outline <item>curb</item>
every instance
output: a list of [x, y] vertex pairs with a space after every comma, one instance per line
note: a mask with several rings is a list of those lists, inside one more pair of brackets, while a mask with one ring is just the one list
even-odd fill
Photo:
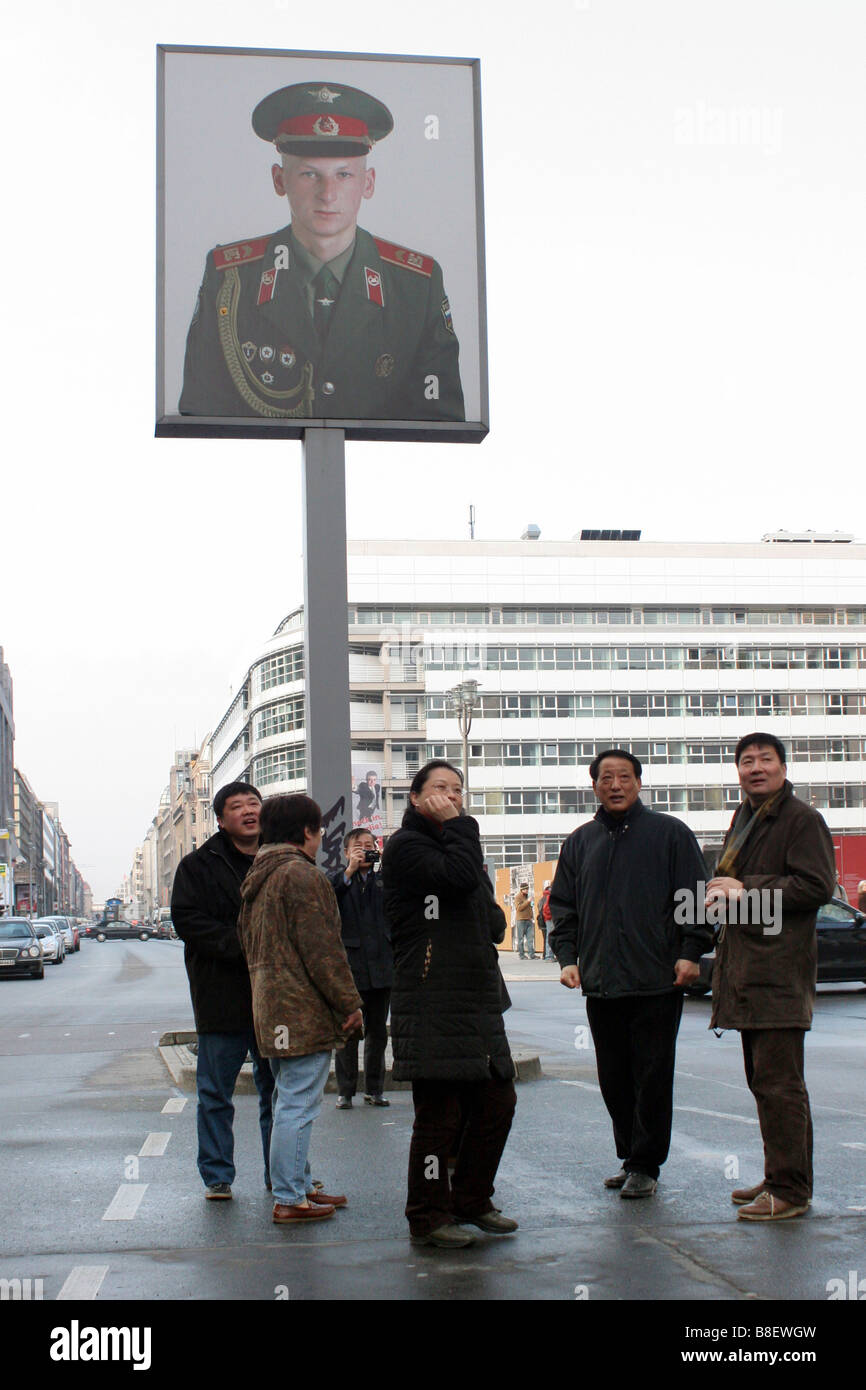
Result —
[[[189, 1046], [197, 1041], [196, 1031], [170, 1031], [161, 1035], [158, 1044], [159, 1053], [176, 1086], [183, 1091], [195, 1093], [197, 1056]], [[543, 1075], [539, 1057], [525, 1049], [512, 1049], [512, 1057], [515, 1065], [517, 1082], [526, 1082], [540, 1079]], [[251, 1062], [244, 1062], [235, 1086], [235, 1094], [256, 1094]], [[391, 1074], [391, 1052], [390, 1043], [386, 1055], [385, 1091], [411, 1091], [411, 1081], [393, 1081]], [[325, 1087], [325, 1093], [336, 1093], [333, 1063]]]

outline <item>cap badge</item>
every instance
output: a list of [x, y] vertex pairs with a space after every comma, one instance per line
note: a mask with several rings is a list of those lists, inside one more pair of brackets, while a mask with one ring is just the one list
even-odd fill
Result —
[[331, 116], [325, 115], [317, 118], [313, 125], [313, 131], [319, 135], [329, 137], [339, 135], [340, 129], [339, 123]]
[[329, 104], [340, 97], [341, 93], [331, 90], [323, 85], [319, 90], [308, 90], [307, 94], [322, 103]]

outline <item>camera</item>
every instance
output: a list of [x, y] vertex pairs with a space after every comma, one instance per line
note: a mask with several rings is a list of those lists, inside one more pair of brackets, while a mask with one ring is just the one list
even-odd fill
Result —
[[380, 856], [379, 851], [375, 849], [365, 851], [364, 858], [365, 864], [375, 864], [379, 862]]

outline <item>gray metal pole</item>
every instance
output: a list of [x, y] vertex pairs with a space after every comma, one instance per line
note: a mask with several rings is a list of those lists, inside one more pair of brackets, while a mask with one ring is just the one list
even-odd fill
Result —
[[320, 863], [327, 872], [342, 865], [342, 838], [352, 825], [347, 594], [345, 457], [345, 436], [343, 430], [322, 428], [305, 430], [303, 445], [305, 715], [306, 727], [306, 780], [308, 792], [322, 807], [324, 828]]

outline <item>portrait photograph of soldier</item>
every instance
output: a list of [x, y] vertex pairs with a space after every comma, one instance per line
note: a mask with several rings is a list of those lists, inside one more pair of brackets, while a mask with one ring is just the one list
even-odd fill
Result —
[[[431, 64], [166, 50], [165, 71], [164, 413], [185, 417], [253, 417], [260, 421], [351, 420], [462, 422], [480, 415], [479, 307], [472, 69]], [[214, 136], [227, 132], [224, 72], [233, 77], [229, 105], [234, 123], [232, 147], [219, 161], [221, 176], [209, 182], [187, 165], [207, 118], [189, 88], [188, 77], [219, 111]], [[242, 188], [257, 181], [248, 216], [241, 207], [242, 187], [233, 188], [229, 166], [243, 169]], [[388, 140], [400, 154], [380, 170], [380, 146]], [[312, 75], [270, 88], [274, 73], [295, 76], [301, 70]], [[343, 79], [348, 71], [359, 72], [377, 93]], [[204, 81], [201, 65], [221, 67]], [[197, 293], [188, 279], [196, 258]], [[193, 247], [196, 222], [205, 240]], [[453, 278], [459, 298], [452, 302], [448, 292]], [[188, 318], [181, 313], [183, 281]]]

